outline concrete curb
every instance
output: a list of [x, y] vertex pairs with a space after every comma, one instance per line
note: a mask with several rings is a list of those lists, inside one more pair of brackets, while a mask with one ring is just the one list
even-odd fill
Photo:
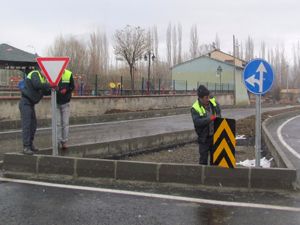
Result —
[[[97, 158], [106, 159], [117, 159], [126, 156], [131, 156], [137, 154], [153, 152], [159, 150], [175, 147], [179, 145], [182, 145], [196, 142], [197, 136], [194, 130], [185, 130], [176, 132], [159, 134], [155, 135], [120, 140], [89, 144], [81, 145], [77, 145], [69, 146], [68, 151], [59, 151], [59, 155], [63, 156], [72, 157]], [[52, 155], [52, 149], [50, 148], [39, 150], [39, 154], [46, 155]], [[243, 144], [243, 140], [237, 140], [237, 146]]]
[[[80, 124], [95, 123], [104, 122], [117, 121], [137, 119], [148, 118], [176, 115], [182, 114], [186, 114], [190, 113], [190, 107], [188, 108], [175, 108], [156, 110], [152, 110], [133, 112], [125, 112], [105, 114], [104, 115], [96, 116], [71, 117], [70, 119], [70, 123], [71, 125]], [[1, 121], [0, 124], [0, 129], [1, 131], [15, 129], [20, 129], [21, 125], [21, 124], [20, 120], [15, 120], [11, 121]], [[39, 127], [47, 127], [51, 126], [51, 119], [39, 119]]]
[[62, 176], [70, 178], [74, 183], [81, 178], [97, 179], [101, 179], [105, 178], [115, 180], [151, 182], [166, 183], [177, 183], [189, 185], [201, 185], [225, 187], [250, 188], [277, 189], [293, 189], [293, 183], [296, 178], [296, 173], [295, 169], [279, 168], [264, 169], [260, 168], [246, 168], [226, 169], [218, 167], [187, 164], [156, 163], [127, 161], [93, 159], [55, 156], [35, 155], [31, 156], [15, 153], [7, 153], [4, 157], [3, 171], [5, 177], [12, 177], [16, 178], [21, 177], [29, 177], [35, 179], [49, 175], [53, 181], [53, 176], [58, 178]]
[[295, 168], [291, 162], [286, 156], [284, 152], [274, 139], [268, 129], [269, 126], [272, 122], [291, 117], [295, 115], [299, 115], [300, 111], [300, 110], [297, 110], [293, 111], [280, 114], [276, 116], [269, 118], [262, 123], [262, 134], [269, 151], [270, 151], [278, 167], [288, 168], [291, 169], [295, 169]]
[[[59, 151], [60, 155], [65, 156], [75, 157], [94, 158], [107, 158], [105, 159], [117, 158], [128, 155], [132, 155], [163, 149], [194, 142], [196, 141], [197, 136], [194, 130], [188, 130], [184, 131], [180, 131], [176, 132], [159, 134], [155, 135], [127, 139], [98, 143], [88, 144], [82, 145], [70, 146], [67, 152]], [[48, 155], [52, 155], [52, 149], [48, 148], [39, 151], [39, 154]]]

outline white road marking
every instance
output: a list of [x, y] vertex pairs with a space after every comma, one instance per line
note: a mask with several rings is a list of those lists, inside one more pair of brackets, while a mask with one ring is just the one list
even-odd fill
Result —
[[300, 212], [300, 208], [294, 207], [284, 206], [265, 204], [250, 203], [240, 202], [234, 202], [214, 200], [188, 197], [184, 197], [168, 195], [151, 193], [139, 192], [120, 190], [100, 188], [90, 187], [78, 186], [74, 185], [56, 184], [52, 183], [35, 181], [23, 180], [7, 178], [1, 178], [0, 176], [0, 181], [17, 183], [34, 185], [41, 186], [60, 188], [76, 190], [99, 192], [117, 194], [136, 196], [152, 198], [174, 200], [188, 202], [204, 204], [223, 206], [238, 207], [253, 208], [284, 211]]
[[289, 145], [286, 143], [282, 135], [282, 129], [286, 124], [295, 119], [299, 117], [300, 117], [300, 116], [296, 116], [294, 117], [293, 117], [289, 119], [279, 126], [277, 130], [277, 135], [280, 141], [288, 151], [290, 151], [296, 158], [300, 159], [300, 154]]

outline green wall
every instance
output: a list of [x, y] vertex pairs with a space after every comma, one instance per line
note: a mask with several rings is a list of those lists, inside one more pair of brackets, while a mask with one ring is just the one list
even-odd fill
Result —
[[247, 91], [243, 83], [242, 78], [242, 70], [238, 68], [236, 70], [236, 82], [234, 82], [234, 69], [233, 65], [232, 65], [219, 61], [206, 57], [199, 57], [199, 58], [192, 60], [186, 62], [178, 65], [172, 68], [172, 80], [175, 80], [175, 90], [184, 90], [186, 89], [191, 90], [196, 89], [198, 84], [203, 84], [211, 90], [220, 90], [220, 78], [217, 74], [217, 69], [220, 65], [222, 69], [221, 76], [221, 85], [223, 86], [223, 90], [234, 90], [234, 83], [236, 83], [236, 105], [245, 105], [249, 104], [249, 100]]

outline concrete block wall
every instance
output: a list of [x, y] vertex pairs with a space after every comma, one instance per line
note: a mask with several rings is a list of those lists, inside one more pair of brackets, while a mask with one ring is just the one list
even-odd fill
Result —
[[283, 169], [273, 168], [269, 169], [251, 168], [244, 168], [228, 169], [211, 166], [205, 166], [190, 164], [174, 164], [126, 161], [106, 160], [53, 156], [37, 155], [30, 156], [16, 153], [7, 153], [4, 158], [4, 176], [17, 178], [26, 176], [36, 179], [43, 176], [43, 180], [48, 175], [54, 176], [59, 180], [59, 176], [67, 176], [74, 181], [87, 178], [96, 180], [105, 178], [113, 180], [122, 180], [165, 183], [177, 183], [189, 185], [203, 185], [223, 187], [253, 188], [274, 189], [292, 189], [296, 178], [296, 170], [290, 169]]
[[[160, 95], [156, 96], [131, 96], [123, 97], [119, 96], [107, 97], [73, 97], [71, 104], [71, 117], [88, 117], [99, 116], [114, 111], [145, 111], [155, 109], [166, 109], [190, 107], [197, 98], [195, 95]], [[19, 102], [19, 97], [2, 97], [0, 100], [0, 121], [15, 121], [20, 120], [20, 114], [18, 106]], [[36, 113], [39, 120], [47, 119], [51, 119], [51, 101], [49, 97], [44, 97], [40, 103], [36, 105]], [[233, 105], [233, 98], [231, 94], [216, 95], [218, 102], [222, 105]]]

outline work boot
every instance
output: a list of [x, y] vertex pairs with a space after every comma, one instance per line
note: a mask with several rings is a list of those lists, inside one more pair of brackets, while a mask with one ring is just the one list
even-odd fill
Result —
[[31, 150], [32, 149], [28, 147], [24, 147], [23, 152], [23, 154], [29, 155], [33, 155], [35, 153]]
[[31, 152], [32, 150], [35, 154], [36, 153], [40, 150], [33, 145], [35, 144], [32, 144], [31, 148]]

